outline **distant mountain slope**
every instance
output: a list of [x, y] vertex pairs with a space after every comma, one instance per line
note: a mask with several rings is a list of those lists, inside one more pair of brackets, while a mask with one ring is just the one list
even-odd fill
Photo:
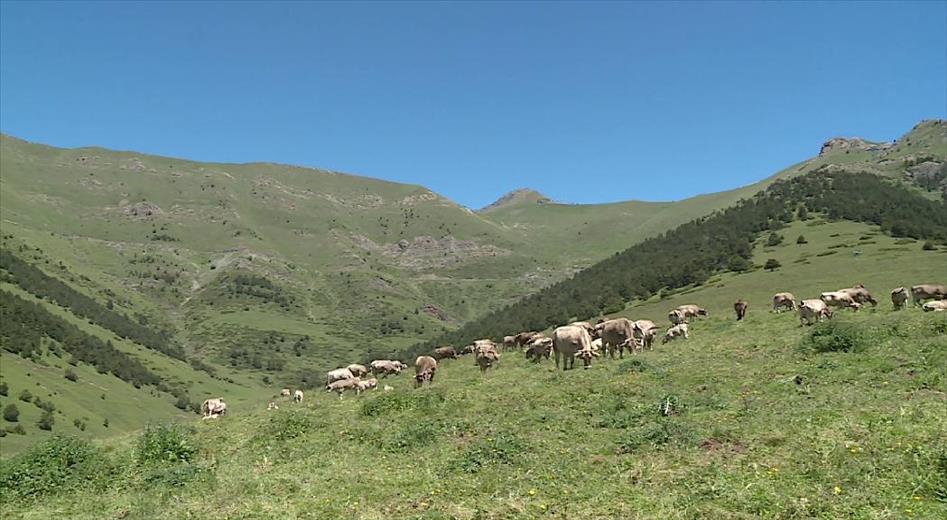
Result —
[[61, 149], [3, 136], [0, 142], [0, 212], [5, 242], [37, 251], [31, 262], [60, 265], [76, 279], [75, 286], [103, 306], [109, 301], [170, 335], [189, 357], [275, 385], [318, 381], [320, 371], [370, 354], [391, 355], [421, 341], [430, 340], [562, 280], [645, 239], [750, 198], [776, 180], [808, 173], [859, 170], [905, 179], [934, 199], [947, 151], [947, 124], [942, 121], [923, 122], [891, 146], [835, 140], [823, 153], [751, 186], [674, 202], [628, 202], [594, 205], [555, 204], [534, 191], [519, 191], [476, 213], [422, 187], [315, 169], [265, 163], [239, 164], [206, 163], [97, 148]]

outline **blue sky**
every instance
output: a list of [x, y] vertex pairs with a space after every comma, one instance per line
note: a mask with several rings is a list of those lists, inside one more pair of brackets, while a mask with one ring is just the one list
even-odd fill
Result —
[[822, 140], [839, 134], [879, 140], [896, 139], [921, 119], [947, 116], [947, 3], [509, 3], [91, 3], [0, 3], [0, 129], [7, 134], [59, 146], [94, 145], [202, 160], [230, 162], [267, 161], [321, 167], [426, 186], [470, 207], [480, 207], [513, 188], [531, 187], [562, 201], [671, 200], [748, 184], [817, 153]]

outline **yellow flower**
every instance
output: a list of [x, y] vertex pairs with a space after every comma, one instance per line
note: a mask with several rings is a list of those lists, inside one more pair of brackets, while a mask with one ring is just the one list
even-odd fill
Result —
[[[537, 492], [536, 489], [530, 489], [528, 492], [528, 493], [530, 496], [534, 496]], [[917, 498], [916, 496], [915, 498]]]
[[834, 494], [838, 495], [841, 494], [842, 490], [842, 488], [838, 486], [835, 486], [833, 490]]
[[922, 497], [920, 496], [913, 496], [913, 499], [916, 500], [922, 500]]

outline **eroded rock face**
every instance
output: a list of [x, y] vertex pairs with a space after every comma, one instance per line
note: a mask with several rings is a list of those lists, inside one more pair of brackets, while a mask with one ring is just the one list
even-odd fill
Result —
[[145, 201], [144, 201], [124, 206], [123, 211], [125, 215], [133, 218], [146, 219], [161, 215], [163, 212], [161, 208], [156, 204]]
[[356, 246], [365, 250], [379, 253], [392, 260], [394, 264], [406, 268], [420, 270], [458, 265], [475, 258], [489, 256], [507, 256], [511, 251], [489, 244], [480, 244], [472, 240], [459, 240], [450, 235], [440, 238], [436, 238], [426, 235], [417, 236], [412, 239], [403, 239], [393, 243], [376, 243], [369, 238], [361, 235], [356, 235], [351, 237]]

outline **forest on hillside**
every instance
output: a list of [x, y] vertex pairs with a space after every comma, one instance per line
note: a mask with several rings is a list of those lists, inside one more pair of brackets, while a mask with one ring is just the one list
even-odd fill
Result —
[[877, 225], [889, 235], [947, 244], [947, 202], [928, 200], [895, 181], [867, 173], [828, 173], [822, 172], [776, 182], [766, 190], [729, 208], [695, 220], [635, 245], [563, 281], [428, 342], [417, 344], [401, 353], [406, 360], [442, 344], [463, 345], [475, 339], [489, 337], [496, 339], [518, 331], [539, 330], [581, 319], [619, 311], [630, 301], [649, 298], [659, 292], [702, 284], [716, 272], [750, 270], [753, 242], [764, 232], [778, 230], [796, 218], [807, 218], [809, 213], [820, 213], [830, 220], [847, 220]]

